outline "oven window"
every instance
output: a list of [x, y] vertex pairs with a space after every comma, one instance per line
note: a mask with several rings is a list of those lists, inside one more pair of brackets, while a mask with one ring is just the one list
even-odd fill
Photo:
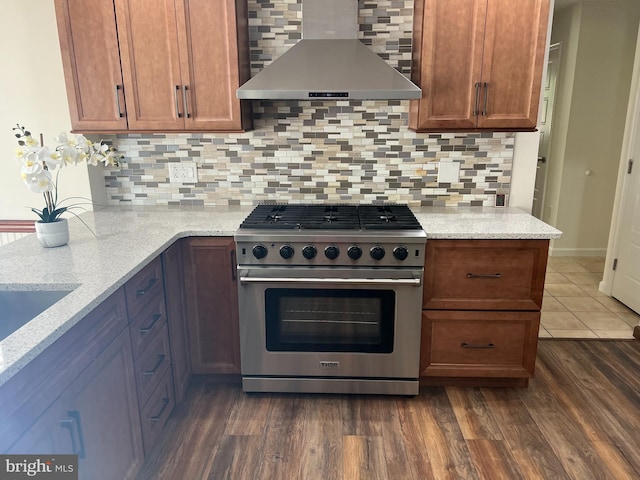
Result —
[[395, 292], [391, 290], [348, 290], [326, 289], [278, 289], [265, 290], [266, 326], [267, 351], [278, 351], [357, 352], [391, 353], [393, 349], [395, 301]]

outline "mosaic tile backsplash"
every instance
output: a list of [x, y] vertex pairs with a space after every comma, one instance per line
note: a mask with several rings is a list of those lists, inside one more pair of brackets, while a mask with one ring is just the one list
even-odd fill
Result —
[[[233, 134], [139, 134], [119, 135], [111, 140], [126, 155], [119, 169], [104, 169], [108, 203], [112, 205], [250, 205], [266, 201], [371, 203], [384, 202], [447, 206], [493, 205], [495, 193], [509, 193], [514, 140], [513, 133], [467, 133], [417, 134], [407, 128], [409, 101], [254, 101], [254, 131]], [[359, 0], [359, 38], [391, 65], [406, 75], [410, 72], [413, 0], [363, 1]], [[301, 0], [249, 0], [251, 55], [251, 67], [254, 74], [297, 42], [301, 36]], [[169, 183], [167, 163], [193, 161], [198, 166], [198, 182], [194, 184]], [[460, 163], [460, 181], [456, 183], [438, 183], [438, 167], [441, 159]]]

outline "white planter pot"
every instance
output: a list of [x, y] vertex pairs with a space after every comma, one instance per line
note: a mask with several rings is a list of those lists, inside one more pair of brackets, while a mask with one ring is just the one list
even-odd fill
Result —
[[54, 222], [44, 223], [40, 221], [35, 223], [36, 234], [39, 242], [43, 247], [59, 247], [67, 244], [69, 240], [69, 231], [67, 219], [60, 219]]

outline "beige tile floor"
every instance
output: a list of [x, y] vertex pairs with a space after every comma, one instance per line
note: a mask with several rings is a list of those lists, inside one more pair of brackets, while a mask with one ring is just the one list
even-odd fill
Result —
[[598, 285], [602, 278], [605, 258], [597, 257], [549, 257], [545, 285], [539, 337], [568, 338], [592, 338], [625, 339], [633, 338], [633, 328], [639, 324], [640, 316], [615, 299], [599, 292]]

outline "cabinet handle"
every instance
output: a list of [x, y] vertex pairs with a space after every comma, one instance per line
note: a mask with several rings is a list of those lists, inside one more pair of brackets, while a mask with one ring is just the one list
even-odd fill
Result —
[[236, 271], [237, 266], [236, 263], [236, 254], [235, 249], [232, 249], [230, 253], [231, 267], [231, 274], [232, 280], [235, 282], [237, 280]]
[[461, 346], [462, 348], [477, 349], [492, 349], [496, 346], [492, 343], [484, 344], [470, 344], [462, 341]]
[[176, 84], [174, 94], [175, 104], [175, 108], [176, 114], [178, 118], [182, 118], [182, 113], [180, 113], [179, 106], [179, 100], [178, 98], [180, 90], [180, 86]]
[[491, 274], [480, 274], [468, 273], [466, 278], [493, 278], [498, 279], [502, 277], [503, 276], [499, 273]]
[[149, 417], [149, 421], [155, 422], [159, 421], [162, 416], [163, 413], [169, 404], [170, 403], [170, 399], [166, 397], [162, 399], [162, 406], [160, 411], [157, 415]]
[[483, 83], [484, 89], [484, 105], [483, 109], [482, 116], [486, 116], [487, 114], [488, 93], [489, 84], [486, 82]]
[[162, 318], [162, 314], [158, 313], [155, 313], [152, 318], [152, 320], [151, 324], [146, 327], [143, 327], [139, 329], [140, 334], [145, 334], [150, 332], [159, 319]]
[[155, 276], [149, 280], [149, 281], [146, 287], [142, 289], [136, 291], [136, 298], [140, 298], [141, 297], [148, 293], [148, 292], [158, 280]]
[[144, 374], [146, 376], [151, 376], [155, 375], [160, 367], [164, 361], [167, 355], [161, 354], [156, 356], [158, 360], [156, 364], [153, 369], [149, 371], [145, 371]]
[[120, 96], [119, 91], [124, 88], [120, 85], [115, 85], [115, 97], [116, 101], [117, 113], [119, 118], [123, 118], [125, 116], [124, 113], [122, 113], [120, 105]]
[[68, 411], [67, 416], [71, 418], [60, 421], [62, 427], [68, 429], [70, 433], [73, 452], [78, 455], [78, 458], [82, 459], [86, 458], [86, 451], [80, 417], [79, 411], [75, 410], [73, 411]]
[[184, 104], [185, 116], [187, 118], [191, 118], [191, 114], [189, 113], [187, 92], [188, 90], [188, 86], [184, 85], [183, 86], [183, 100]]
[[476, 82], [475, 85], [475, 98], [474, 107], [472, 115], [474, 116], [478, 116], [479, 112], [478, 107], [479, 102], [480, 86], [481, 86], [480, 82]]

